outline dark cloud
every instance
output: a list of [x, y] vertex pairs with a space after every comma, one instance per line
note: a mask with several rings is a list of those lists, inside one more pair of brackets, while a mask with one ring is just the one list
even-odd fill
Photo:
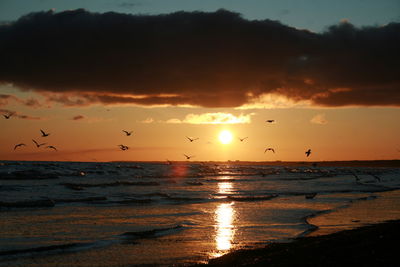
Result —
[[76, 121], [77, 120], [81, 120], [85, 118], [83, 115], [77, 115], [71, 118], [71, 119]]
[[357, 28], [347, 22], [332, 26], [325, 32], [319, 34], [286, 26], [276, 21], [266, 20], [251, 21], [242, 18], [239, 14], [223, 10], [211, 13], [199, 12], [180, 12], [164, 15], [132, 15], [113, 13], [91, 13], [84, 10], [75, 10], [56, 13], [50, 11], [29, 14], [10, 24], [0, 26], [0, 82], [11, 83], [21, 88], [55, 94], [52, 100], [69, 105], [85, 105], [98, 102], [105, 103], [130, 103], [144, 105], [167, 104], [173, 105], [188, 104], [209, 107], [236, 107], [247, 103], [263, 94], [273, 93], [283, 95], [295, 101], [310, 100], [315, 104], [329, 106], [362, 105], [400, 106], [400, 100], [400, 23], [393, 23], [383, 26]]

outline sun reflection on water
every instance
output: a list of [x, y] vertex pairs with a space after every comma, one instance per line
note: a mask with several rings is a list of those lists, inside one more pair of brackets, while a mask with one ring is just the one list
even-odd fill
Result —
[[230, 182], [219, 182], [218, 185], [218, 193], [221, 194], [230, 194], [232, 191], [232, 183]]
[[[233, 207], [234, 203], [222, 203], [217, 206], [215, 213], [216, 233], [215, 239], [216, 245], [216, 249], [220, 252], [214, 256], [218, 256], [224, 254], [223, 251], [229, 250], [232, 246], [233, 239], [234, 235], [234, 227], [233, 223], [234, 217], [235, 212]], [[219, 182], [218, 185], [218, 193], [223, 194], [229, 194], [232, 189], [232, 182]]]
[[217, 206], [216, 213], [216, 235], [215, 239], [216, 243], [216, 248], [219, 250], [229, 250], [232, 245], [232, 241], [234, 233], [233, 218], [234, 214], [233, 203], [223, 203]]

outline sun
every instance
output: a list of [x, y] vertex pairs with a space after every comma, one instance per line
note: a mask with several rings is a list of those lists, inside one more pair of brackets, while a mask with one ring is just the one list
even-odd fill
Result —
[[222, 144], [227, 144], [231, 143], [231, 142], [233, 138], [233, 136], [231, 132], [227, 130], [222, 130], [224, 131], [221, 131], [219, 135], [219, 139]]

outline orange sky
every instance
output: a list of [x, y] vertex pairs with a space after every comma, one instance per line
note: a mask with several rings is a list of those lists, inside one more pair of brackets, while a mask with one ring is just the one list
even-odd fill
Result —
[[[121, 160], [144, 161], [185, 160], [184, 154], [196, 156], [191, 160], [202, 161], [214, 160], [271, 161], [279, 160], [288, 161], [358, 160], [399, 159], [400, 113], [399, 108], [318, 108], [307, 106], [270, 108], [248, 109], [220, 108], [170, 107], [110, 106], [97, 105], [86, 107], [61, 107], [55, 104], [50, 107], [31, 108], [15, 103], [6, 107], [19, 113], [41, 118], [36, 120], [24, 119], [13, 116], [8, 120], [1, 118], [0, 160], [108, 161]], [[230, 144], [222, 144], [217, 137], [222, 130], [229, 130], [234, 137]], [[36, 148], [31, 139], [41, 142], [45, 142], [58, 148], [58, 152], [44, 148]], [[21, 98], [31, 97], [35, 95], [28, 92], [22, 93], [8, 87], [2, 87], [3, 91], [9, 93], [13, 92]], [[52, 133], [48, 137], [42, 138], [39, 129]], [[121, 144], [127, 145], [130, 149], [122, 152], [117, 146]], [[304, 153], [308, 148], [312, 148], [312, 155], [307, 159]], [[133, 130], [132, 136], [126, 136], [121, 130]], [[28, 146], [17, 148], [14, 152], [14, 144], [24, 143]], [[266, 147], [272, 147], [276, 150], [275, 154], [270, 151], [263, 153]], [[200, 138], [192, 143], [185, 136]], [[272, 118], [277, 122], [270, 124], [264, 121]], [[241, 122], [231, 124], [221, 123], [224, 119], [228, 122]], [[241, 143], [238, 137], [249, 137]], [[77, 120], [71, 119], [79, 115], [84, 118]]]

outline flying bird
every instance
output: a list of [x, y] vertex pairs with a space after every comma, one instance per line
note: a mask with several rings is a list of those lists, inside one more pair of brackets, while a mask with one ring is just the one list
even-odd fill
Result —
[[46, 137], [50, 135], [50, 133], [48, 133], [44, 132], [41, 128], [40, 130], [42, 134], [42, 137]]
[[14, 113], [10, 113], [8, 114], [3, 114], [4, 118], [6, 119], [10, 119], [13, 114]]
[[42, 144], [37, 143], [33, 138], [32, 140], [35, 144], [37, 147], [38, 149], [41, 145], [42, 146], [46, 144], [48, 143], [40, 143]]
[[129, 147], [121, 144], [117, 146], [121, 147], [119, 148], [124, 151], [129, 149]]
[[239, 138], [241, 137], [237, 138], [242, 142], [249, 137]]
[[121, 130], [127, 135], [125, 136], [132, 136], [130, 135], [134, 132], [133, 131], [129, 131], [129, 132], [125, 130]]
[[192, 142], [199, 139], [200, 138], [191, 138], [186, 136], [187, 139], [191, 142]]
[[193, 157], [195, 156], [191, 155], [193, 156], [189, 156], [185, 154], [182, 154], [187, 158], [185, 159], [189, 160]]
[[272, 148], [266, 148], [264, 152], [265, 153], [270, 150], [274, 153], [275, 153], [275, 150]]
[[48, 146], [45, 148], [54, 149], [56, 152], [57, 150], [57, 148], [51, 145], [49, 146]]
[[275, 122], [275, 120], [266, 120], [266, 122], [271, 123]]
[[22, 143], [20, 143], [14, 146], [14, 150], [15, 150], [19, 147], [24, 146], [26, 146], [26, 144]]
[[308, 156], [306, 157], [309, 157], [311, 153], [311, 149], [309, 149], [304, 153]]

